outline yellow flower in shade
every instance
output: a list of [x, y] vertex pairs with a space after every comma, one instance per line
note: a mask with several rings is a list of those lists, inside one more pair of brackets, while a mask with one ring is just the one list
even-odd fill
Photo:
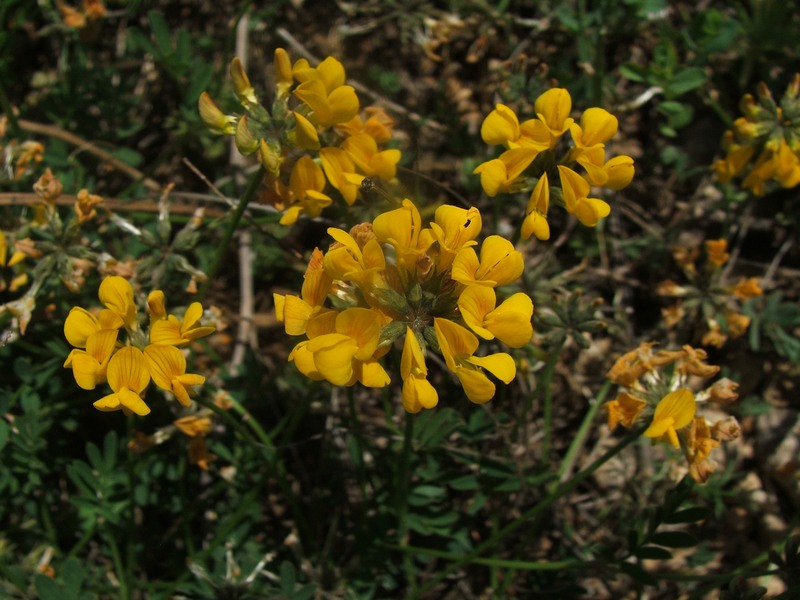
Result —
[[335, 228], [329, 228], [328, 233], [340, 245], [331, 249], [325, 254], [323, 263], [326, 270], [333, 279], [355, 281], [366, 286], [375, 285], [381, 285], [382, 280], [381, 275], [386, 266], [385, 257], [381, 245], [374, 236], [365, 243], [362, 248], [353, 236], [343, 230]]
[[486, 238], [480, 248], [480, 261], [477, 254], [473, 248], [467, 247], [458, 252], [452, 264], [452, 279], [465, 285], [483, 285], [493, 287], [498, 287], [511, 283], [520, 277], [524, 268], [524, 264], [522, 254], [516, 250], [510, 241], [498, 235], [493, 235]]
[[323, 269], [323, 253], [316, 247], [305, 274], [304, 280], [301, 290], [301, 296], [273, 294], [277, 320], [285, 323], [285, 332], [290, 335], [302, 335], [306, 333], [307, 325], [311, 319], [324, 310], [323, 305], [326, 298], [331, 289], [333, 281], [329, 274]]
[[207, 417], [192, 416], [188, 416], [177, 419], [173, 423], [181, 432], [190, 437], [202, 437], [208, 435], [211, 431], [211, 419]]
[[705, 245], [708, 263], [715, 266], [722, 266], [730, 258], [730, 254], [727, 251], [727, 241], [724, 239], [720, 239], [716, 240], [709, 240], [705, 241]]
[[234, 57], [229, 66], [229, 72], [236, 94], [243, 106], [247, 107], [258, 104], [258, 99], [252, 85], [241, 61], [238, 57]]
[[438, 242], [440, 255], [437, 265], [437, 272], [443, 272], [450, 267], [456, 255], [462, 248], [477, 245], [475, 239], [480, 233], [482, 226], [481, 215], [477, 208], [473, 207], [466, 209], [450, 205], [442, 205], [435, 210], [434, 222], [430, 223], [430, 228], [422, 232], [422, 245], [428, 247], [434, 242]]
[[98, 318], [87, 310], [80, 307], [73, 307], [65, 320], [64, 329], [64, 333], [67, 340], [74, 348], [85, 348], [89, 337], [100, 330], [109, 329], [117, 330], [123, 326], [123, 319], [116, 313], [107, 309], [101, 310]]
[[681, 447], [676, 431], [683, 428], [691, 423], [694, 417], [696, 407], [694, 395], [688, 388], [681, 388], [668, 394], [660, 401], [656, 407], [652, 422], [648, 428], [644, 431], [643, 435], [656, 441], [667, 440], [677, 449]]
[[529, 296], [523, 293], [516, 293], [496, 307], [496, 295], [494, 290], [490, 287], [478, 285], [470, 285], [459, 295], [458, 306], [462, 317], [473, 332], [485, 339], [490, 340], [496, 337], [509, 347], [518, 348], [530, 342], [533, 332], [531, 321], [533, 310], [533, 304]]
[[0, 229], [0, 266], [5, 267], [10, 267], [20, 262], [25, 259], [27, 255], [20, 251], [15, 249], [10, 258], [9, 259], [8, 252], [9, 248], [7, 238], [4, 232]]
[[703, 417], [695, 417], [688, 429], [686, 437], [687, 457], [689, 464], [689, 470], [691, 477], [700, 483], [705, 483], [716, 467], [716, 463], [709, 459], [712, 450], [720, 445], [719, 441], [713, 438], [711, 430]]
[[326, 181], [322, 169], [309, 156], [303, 155], [293, 166], [290, 176], [289, 188], [292, 202], [300, 203], [290, 206], [280, 220], [281, 225], [294, 224], [301, 213], [305, 213], [312, 217], [317, 217], [323, 209], [332, 203], [332, 199], [321, 191], [325, 188]]
[[153, 290], [148, 296], [147, 300], [148, 308], [148, 314], [149, 312], [151, 322], [167, 318], [166, 303], [165, 293], [161, 290]]
[[559, 138], [568, 130], [575, 120], [569, 116], [572, 108], [570, 93], [565, 88], [554, 88], [545, 92], [538, 97], [534, 104], [534, 109], [540, 120], [544, 123], [548, 130], [550, 135], [550, 148], [554, 147]]
[[320, 148], [320, 144], [318, 131], [308, 119], [296, 110], [293, 114], [295, 118], [295, 128], [294, 133], [295, 137], [295, 141], [300, 148], [308, 150], [316, 150]]
[[86, 338], [85, 350], [73, 349], [68, 356], [64, 364], [64, 368], [72, 368], [76, 382], [82, 389], [93, 390], [97, 385], [106, 381], [106, 375], [108, 364], [115, 349], [118, 333], [118, 329], [102, 329], [93, 333]]
[[728, 334], [734, 339], [743, 335], [749, 326], [751, 319], [745, 315], [732, 310], [727, 310], [723, 313], [727, 327]]
[[343, 311], [336, 316], [334, 333], [324, 334], [310, 339], [306, 348], [313, 356], [314, 364], [319, 374], [334, 385], [352, 385], [357, 381], [368, 387], [385, 387], [390, 381], [389, 376], [374, 356], [378, 348], [382, 323], [381, 316], [373, 310], [362, 308], [351, 308]]
[[93, 403], [98, 410], [106, 412], [122, 410], [127, 414], [133, 413], [142, 416], [147, 415], [151, 409], [146, 405], [141, 396], [149, 383], [150, 377], [142, 351], [132, 346], [126, 346], [117, 351], [110, 359], [107, 370], [107, 379], [113, 393]]
[[178, 346], [185, 345], [196, 339], [209, 335], [215, 331], [215, 327], [205, 326], [200, 326], [199, 322], [203, 314], [203, 306], [198, 302], [194, 302], [187, 307], [183, 318], [180, 322], [174, 315], [168, 315], [166, 319], [157, 320], [151, 325], [150, 338], [151, 343], [157, 345], [171, 345]]
[[109, 276], [102, 281], [99, 290], [99, 298], [106, 308], [119, 316], [122, 320], [125, 327], [130, 330], [138, 329], [138, 325], [136, 321], [136, 306], [134, 300], [133, 289], [130, 283], [122, 277], [118, 276]]
[[547, 216], [549, 208], [550, 196], [550, 191], [548, 178], [546, 173], [543, 173], [536, 185], [529, 199], [526, 211], [526, 216], [521, 227], [521, 236], [523, 240], [527, 240], [534, 234], [538, 240], [548, 240], [550, 236], [550, 230]]
[[346, 151], [363, 174], [370, 176], [377, 176], [384, 180], [388, 181], [394, 178], [396, 174], [396, 166], [401, 157], [401, 152], [396, 149], [389, 149], [378, 151], [376, 140], [366, 133], [361, 133], [349, 137], [342, 142], [341, 148]]
[[497, 158], [480, 164], [473, 171], [474, 175], [479, 173], [482, 187], [488, 196], [493, 197], [500, 193], [514, 192], [521, 188], [523, 184], [521, 176], [525, 169], [533, 162], [539, 151], [536, 149], [525, 147], [511, 149], [504, 152]]
[[373, 231], [378, 241], [383, 244], [390, 244], [395, 250], [397, 267], [404, 273], [412, 273], [416, 270], [418, 259], [427, 248], [421, 238], [422, 227], [421, 216], [415, 205], [409, 199], [404, 199], [400, 208], [380, 214], [373, 220]]
[[763, 291], [757, 278], [742, 278], [736, 285], [733, 291], [733, 295], [742, 300], [746, 300], [755, 297], [759, 297], [763, 295]]
[[349, 154], [340, 148], [327, 147], [320, 150], [320, 157], [325, 174], [331, 185], [339, 191], [348, 205], [352, 205], [355, 201], [365, 176], [356, 172], [356, 166]]
[[348, 122], [339, 124], [336, 129], [348, 136], [363, 133], [368, 135], [374, 139], [377, 143], [383, 143], [387, 142], [392, 138], [392, 134], [395, 123], [394, 119], [382, 108], [371, 106], [364, 110], [366, 121], [359, 114]]
[[205, 382], [205, 377], [200, 375], [186, 373], [186, 360], [182, 352], [174, 346], [156, 346], [151, 344], [145, 348], [144, 355], [150, 375], [157, 386], [162, 389], [172, 392], [181, 405], [187, 408], [190, 404], [190, 391], [193, 386], [200, 385]]
[[284, 98], [289, 92], [294, 82], [291, 61], [289, 56], [285, 49], [281, 48], [277, 48], [274, 53], [273, 65], [276, 81], [276, 90], [278, 99]]
[[577, 217], [582, 224], [591, 227], [596, 226], [600, 218], [606, 217], [610, 212], [610, 206], [603, 200], [588, 197], [590, 190], [590, 184], [582, 177], [574, 171], [561, 165], [557, 166], [559, 172], [566, 210]]
[[427, 369], [422, 348], [413, 331], [407, 326], [404, 345], [401, 360], [401, 376], [403, 380], [402, 400], [405, 410], [410, 413], [418, 413], [422, 408], [429, 409], [435, 407], [438, 403], [438, 393], [431, 383], [427, 379]]
[[614, 400], [607, 402], [604, 406], [608, 412], [608, 423], [609, 429], [613, 431], [619, 423], [627, 428], [631, 428], [635, 423], [645, 407], [647, 403], [643, 400], [626, 392], [620, 392]]
[[473, 356], [479, 345], [476, 336], [463, 327], [447, 319], [435, 318], [434, 323], [435, 334], [447, 366], [459, 379], [469, 400], [475, 403], [485, 403], [493, 398], [497, 386], [484, 374], [484, 368], [506, 384], [512, 381], [516, 373], [515, 364], [511, 356], [505, 353], [497, 353], [482, 357]]
[[345, 73], [342, 63], [332, 57], [328, 57], [315, 68], [303, 68], [296, 65], [293, 71], [294, 78], [302, 83], [294, 90], [294, 94], [312, 110], [312, 119], [321, 129], [350, 120], [359, 113], [359, 102], [355, 90], [350, 86], [344, 85]]
[[219, 108], [207, 92], [203, 92], [200, 96], [198, 102], [198, 108], [201, 119], [212, 132], [222, 135], [234, 135], [236, 131], [236, 117], [224, 114]]

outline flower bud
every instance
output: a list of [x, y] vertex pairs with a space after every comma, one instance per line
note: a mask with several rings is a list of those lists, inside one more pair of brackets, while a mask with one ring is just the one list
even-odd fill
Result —
[[247, 124], [247, 116], [243, 115], [239, 120], [236, 126], [235, 138], [234, 139], [236, 146], [240, 153], [244, 155], [248, 155], [252, 154], [258, 150], [260, 145], [258, 140], [254, 137]]
[[229, 72], [235, 89], [241, 103], [246, 107], [248, 107], [253, 104], [257, 104], [258, 102], [255, 92], [245, 71], [240, 59], [238, 57], [234, 57], [230, 65]]
[[198, 107], [201, 118], [208, 128], [215, 133], [229, 135], [235, 135], [235, 129], [236, 117], [229, 115], [225, 115], [205, 91], [200, 96], [198, 102]]

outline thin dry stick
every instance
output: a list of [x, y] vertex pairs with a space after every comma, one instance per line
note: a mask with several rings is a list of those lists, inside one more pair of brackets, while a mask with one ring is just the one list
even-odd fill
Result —
[[[405, 116], [413, 122], [418, 123], [423, 122], [426, 126], [439, 131], [446, 131], [446, 126], [434, 120], [426, 118], [409, 110], [402, 106], [376, 93], [356, 80], [348, 77], [348, 83], [361, 94], [367, 95], [380, 104], [397, 114]], [[319, 62], [318, 58], [314, 56], [311, 52], [285, 29], [279, 26], [276, 30], [277, 35], [281, 38], [295, 51], [312, 62]]]
[[[244, 361], [247, 345], [254, 349], [258, 343], [253, 326], [254, 308], [254, 286], [252, 266], [251, 237], [250, 230], [242, 229], [238, 235], [239, 247], [238, 251], [240, 300], [239, 319], [236, 340], [233, 353], [229, 365], [229, 370], [232, 375], [236, 375]], [[238, 22], [236, 32], [236, 55], [240, 59], [245, 70], [247, 65], [248, 33], [249, 18], [246, 12]], [[238, 174], [246, 165], [245, 159], [238, 151], [233, 140], [231, 140], [230, 149], [230, 162]]]
[[123, 173], [135, 181], [141, 181], [144, 186], [151, 190], [160, 192], [162, 186], [154, 180], [146, 176], [140, 171], [118, 159], [95, 145], [75, 135], [56, 126], [42, 124], [22, 119], [18, 119], [18, 124], [24, 130], [42, 135], [59, 139], [75, 146], [80, 150], [85, 150], [103, 161], [108, 163], [117, 170]]

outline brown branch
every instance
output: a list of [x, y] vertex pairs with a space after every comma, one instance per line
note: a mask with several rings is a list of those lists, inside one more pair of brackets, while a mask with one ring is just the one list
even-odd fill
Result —
[[71, 133], [56, 126], [43, 124], [22, 119], [18, 119], [18, 123], [21, 129], [33, 133], [62, 140], [77, 147], [80, 151], [84, 150], [110, 165], [115, 169], [123, 173], [135, 181], [141, 181], [146, 188], [153, 191], [160, 191], [162, 186], [157, 182], [140, 171], [118, 159], [95, 145]]

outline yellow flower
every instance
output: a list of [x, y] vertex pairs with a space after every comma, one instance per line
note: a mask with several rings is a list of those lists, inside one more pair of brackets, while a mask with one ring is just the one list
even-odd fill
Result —
[[229, 68], [229, 73], [237, 95], [241, 103], [246, 107], [258, 104], [258, 99], [255, 94], [255, 91], [245, 71], [241, 61], [238, 57], [234, 57], [231, 62]]
[[510, 149], [504, 152], [497, 158], [480, 164], [473, 171], [474, 175], [479, 173], [482, 187], [488, 196], [493, 197], [500, 193], [513, 192], [518, 190], [522, 185], [521, 176], [525, 169], [531, 164], [538, 154], [538, 150], [524, 147]]
[[291, 172], [289, 186], [291, 201], [299, 203], [290, 206], [280, 220], [281, 225], [289, 225], [294, 224], [301, 213], [305, 213], [312, 217], [318, 217], [322, 209], [332, 204], [332, 198], [322, 193], [326, 183], [322, 169], [309, 156], [305, 155], [296, 161]]
[[375, 311], [364, 308], [351, 308], [343, 311], [336, 316], [334, 333], [324, 334], [310, 339], [306, 348], [312, 354], [315, 367], [324, 378], [335, 385], [352, 385], [357, 381], [368, 387], [384, 387], [390, 382], [389, 376], [373, 356], [378, 349], [382, 324], [380, 315]]
[[690, 424], [694, 418], [696, 406], [694, 396], [689, 389], [682, 388], [668, 394], [660, 401], [656, 407], [652, 422], [643, 435], [656, 441], [665, 440], [670, 442], [676, 449], [680, 447], [677, 431]]
[[7, 238], [4, 232], [0, 229], [0, 266], [5, 267], [10, 267], [20, 262], [25, 259], [27, 255], [25, 253], [15, 249], [15, 250], [9, 259], [8, 254], [8, 243]]
[[524, 268], [523, 258], [521, 253], [515, 249], [512, 243], [499, 235], [493, 235], [486, 238], [481, 246], [480, 255], [480, 261], [474, 249], [470, 247], [463, 248], [456, 256], [452, 265], [452, 279], [465, 285], [484, 285], [492, 287], [498, 287], [511, 283], [520, 277]]
[[280, 100], [287, 95], [294, 82], [291, 62], [288, 54], [284, 48], [275, 48], [273, 64], [275, 75], [277, 96]]
[[150, 334], [150, 343], [157, 345], [171, 345], [178, 346], [185, 345], [196, 339], [209, 335], [215, 331], [215, 327], [207, 326], [200, 326], [199, 322], [203, 314], [203, 306], [198, 302], [193, 302], [186, 310], [183, 318], [180, 322], [173, 314], [168, 315], [166, 319], [157, 320], [151, 325]]
[[423, 408], [430, 409], [438, 404], [438, 392], [427, 379], [427, 370], [421, 345], [413, 331], [407, 326], [401, 361], [401, 376], [403, 380], [402, 399], [405, 410], [410, 413], [417, 413]]
[[144, 355], [150, 375], [157, 386], [162, 389], [172, 392], [183, 407], [190, 406], [190, 394], [191, 386], [200, 385], [205, 382], [205, 377], [197, 374], [186, 374], [186, 360], [182, 352], [174, 346], [157, 346], [152, 344], [145, 347]]
[[359, 244], [349, 233], [337, 228], [328, 228], [328, 234], [341, 245], [333, 248], [324, 255], [324, 266], [326, 270], [333, 279], [355, 281], [368, 287], [374, 285], [382, 285], [381, 273], [385, 270], [386, 264], [385, 257], [381, 245], [374, 236], [365, 243], [362, 248]]
[[182, 432], [189, 437], [202, 437], [209, 434], [211, 431], [211, 421], [209, 417], [187, 416], [176, 420], [172, 423]]
[[165, 293], [161, 290], [154, 290], [148, 295], [147, 302], [151, 322], [167, 318], [166, 303]]
[[64, 329], [64, 333], [67, 340], [71, 345], [77, 348], [85, 348], [89, 337], [100, 330], [109, 329], [117, 330], [123, 326], [123, 319], [116, 313], [107, 309], [101, 310], [98, 318], [88, 311], [80, 307], [73, 307], [65, 320]]
[[331, 185], [339, 191], [348, 205], [352, 205], [355, 201], [365, 176], [356, 172], [355, 164], [347, 152], [339, 148], [327, 147], [320, 150], [320, 157], [325, 174]]
[[127, 414], [133, 413], [143, 417], [151, 411], [140, 396], [150, 382], [150, 375], [148, 371], [142, 351], [135, 347], [127, 346], [117, 351], [111, 358], [108, 365], [107, 374], [108, 381], [113, 393], [93, 403], [98, 410], [106, 412], [121, 410]]
[[338, 125], [336, 129], [346, 135], [350, 136], [361, 133], [369, 135], [378, 143], [384, 143], [389, 141], [392, 137], [392, 133], [395, 123], [394, 119], [382, 108], [371, 106], [363, 110], [367, 118], [365, 122], [361, 116], [357, 115], [349, 121]]
[[300, 148], [308, 150], [316, 150], [320, 148], [319, 134], [316, 128], [307, 118], [297, 111], [293, 111], [293, 115], [295, 119], [295, 130], [294, 128], [295, 141]]
[[554, 147], [559, 138], [568, 130], [575, 120], [569, 116], [572, 107], [570, 94], [565, 88], [554, 88], [543, 93], [535, 100], [534, 109], [540, 120], [544, 123], [548, 130], [550, 135], [550, 148]]
[[403, 274], [412, 273], [416, 270], [418, 259], [428, 248], [421, 237], [422, 226], [420, 213], [414, 204], [408, 199], [404, 199], [400, 208], [378, 215], [373, 222], [373, 232], [380, 243], [387, 243], [394, 247], [396, 255], [396, 264]]
[[315, 68], [300, 68], [296, 65], [293, 71], [294, 77], [302, 83], [294, 90], [294, 94], [312, 110], [311, 116], [320, 129], [351, 120], [359, 111], [359, 101], [355, 91], [351, 86], [344, 85], [345, 77], [344, 69], [341, 63], [333, 57], [328, 57]]
[[106, 308], [119, 316], [122, 320], [125, 327], [130, 330], [134, 330], [138, 328], [136, 320], [136, 306], [134, 300], [133, 289], [130, 283], [125, 278], [118, 276], [109, 276], [102, 281], [99, 290], [99, 298]]
[[387, 181], [393, 179], [396, 174], [396, 166], [401, 157], [401, 152], [396, 149], [390, 149], [379, 151], [375, 139], [366, 133], [361, 133], [349, 137], [342, 142], [341, 148], [346, 151], [363, 174], [370, 176], [377, 176]]
[[608, 428], [613, 431], [620, 423], [627, 428], [631, 428], [634, 424], [645, 407], [647, 403], [643, 400], [626, 392], [621, 392], [613, 401], [607, 402], [604, 406], [608, 412]]
[[538, 119], [531, 119], [520, 124], [516, 113], [506, 105], [497, 104], [495, 108], [483, 121], [481, 129], [481, 137], [488, 145], [502, 145], [509, 149], [524, 147], [530, 148], [538, 152], [548, 149], [550, 145], [550, 132], [546, 125]]
[[306, 271], [300, 297], [288, 295], [273, 294], [277, 320], [285, 323], [285, 332], [290, 335], [305, 335], [309, 321], [324, 310], [323, 305], [328, 293], [330, 292], [333, 280], [323, 267], [323, 255], [319, 249], [315, 248]]
[[471, 330], [486, 340], [490, 340], [496, 337], [510, 347], [519, 348], [530, 342], [533, 332], [531, 321], [533, 310], [533, 304], [529, 296], [523, 293], [517, 293], [506, 299], [500, 306], [496, 307], [496, 295], [492, 288], [479, 285], [470, 285], [459, 295], [458, 306], [462, 317]]
[[603, 200], [588, 197], [590, 190], [590, 184], [582, 177], [574, 171], [559, 164], [558, 167], [566, 210], [577, 217], [582, 224], [591, 227], [596, 226], [600, 218], [606, 217], [610, 212], [610, 206]]
[[427, 247], [438, 241], [440, 254], [436, 270], [441, 273], [450, 267], [456, 255], [462, 248], [477, 245], [475, 239], [480, 233], [482, 226], [481, 215], [477, 208], [473, 207], [466, 209], [449, 205], [442, 205], [435, 210], [434, 222], [430, 223], [430, 228], [422, 232], [422, 244]]
[[523, 240], [529, 239], [533, 233], [538, 240], [548, 240], [550, 236], [550, 230], [547, 218], [549, 208], [550, 196], [550, 191], [548, 178], [546, 173], [543, 173], [533, 190], [529, 199], [526, 211], [526, 216], [521, 227], [521, 236]]
[[227, 135], [234, 135], [236, 130], [236, 117], [224, 114], [219, 108], [207, 92], [203, 92], [200, 96], [198, 102], [199, 113], [202, 120], [211, 131], [218, 134]]
[[727, 241], [724, 239], [720, 239], [716, 240], [709, 240], [705, 241], [705, 245], [708, 263], [715, 266], [722, 266], [730, 258], [730, 254], [727, 251]]
[[763, 291], [760, 285], [758, 278], [742, 278], [736, 285], [733, 291], [733, 295], [742, 300], [746, 300], [750, 298], [762, 296], [763, 295]]
[[506, 384], [512, 381], [516, 373], [516, 369], [513, 359], [507, 353], [497, 353], [482, 357], [473, 356], [479, 345], [478, 339], [465, 328], [447, 319], [435, 318], [434, 323], [435, 334], [447, 366], [459, 379], [469, 400], [475, 403], [485, 403], [493, 398], [496, 388], [495, 384], [487, 377], [483, 370], [487, 370]]
[[64, 368], [72, 368], [75, 381], [82, 389], [91, 390], [106, 380], [107, 367], [115, 348], [118, 334], [118, 329], [101, 329], [88, 336], [85, 345], [85, 350], [73, 349], [68, 356], [64, 364]]
[[606, 177], [603, 186], [612, 190], [619, 190], [628, 186], [632, 180], [635, 173], [634, 161], [631, 157], [624, 155], [618, 155], [610, 159], [604, 163], [603, 167]]

